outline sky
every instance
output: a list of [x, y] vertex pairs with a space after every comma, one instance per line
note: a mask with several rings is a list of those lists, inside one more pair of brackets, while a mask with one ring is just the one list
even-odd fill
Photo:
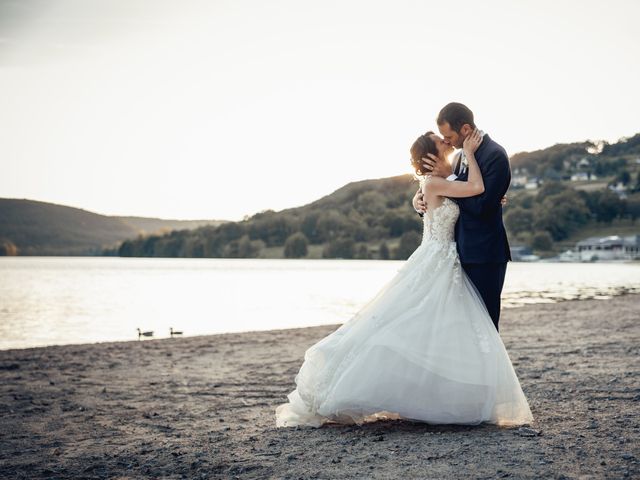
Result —
[[229, 0], [55, 0], [0, 0], [0, 197], [25, 198], [73, 206], [108, 215], [132, 215], [186, 219], [239, 219], [266, 209], [278, 210], [309, 203], [352, 181], [410, 173], [409, 147], [418, 135], [436, 128], [435, 119], [440, 108], [450, 101], [463, 102], [474, 111], [476, 123], [511, 154], [548, 147], [556, 143], [603, 139], [611, 142], [640, 132], [640, 2], [633, 0], [494, 0], [477, 1], [386, 0]]

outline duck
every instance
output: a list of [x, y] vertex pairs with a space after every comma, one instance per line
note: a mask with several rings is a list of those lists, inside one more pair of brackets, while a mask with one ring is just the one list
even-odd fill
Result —
[[176, 335], [183, 335], [183, 332], [181, 331], [175, 331], [171, 326], [170, 329], [170, 336], [172, 337]]
[[154, 333], [153, 331], [141, 331], [140, 328], [137, 328], [138, 333], [138, 337], [139, 339], [142, 337], [153, 337]]

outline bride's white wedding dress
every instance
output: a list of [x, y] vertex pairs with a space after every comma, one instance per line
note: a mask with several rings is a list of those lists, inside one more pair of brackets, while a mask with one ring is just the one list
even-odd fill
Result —
[[289, 402], [276, 407], [276, 426], [281, 427], [304, 425], [318, 427], [329, 421], [360, 424], [382, 418], [407, 419], [436, 424], [475, 424], [486, 422], [504, 425], [528, 424], [534, 419], [504, 346], [477, 291], [461, 267], [454, 240], [454, 228], [459, 212], [457, 203], [445, 197], [442, 205], [424, 214], [423, 241], [390, 282], [351, 319], [307, 350], [301, 367], [295, 378], [297, 388], [288, 395]]

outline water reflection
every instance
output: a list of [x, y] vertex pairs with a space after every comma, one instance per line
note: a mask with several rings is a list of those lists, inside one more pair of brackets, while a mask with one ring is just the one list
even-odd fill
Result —
[[[0, 349], [59, 344], [137, 339], [137, 328], [154, 331], [156, 338], [169, 337], [170, 327], [192, 335], [341, 323], [348, 320], [381, 288], [388, 282], [404, 263], [393, 261], [176, 259], [71, 258], [18, 257], [0, 259]], [[608, 298], [614, 295], [640, 292], [640, 264], [534, 264], [510, 263], [503, 293], [503, 304], [507, 309], [528, 304], [588, 298]]]

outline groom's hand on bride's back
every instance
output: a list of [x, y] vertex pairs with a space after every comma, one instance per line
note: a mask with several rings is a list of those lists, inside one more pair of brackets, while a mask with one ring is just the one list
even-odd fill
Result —
[[445, 160], [439, 158], [433, 154], [427, 154], [427, 158], [422, 158], [425, 169], [429, 171], [432, 175], [440, 177], [445, 178], [449, 176], [453, 173], [451, 165]]
[[424, 201], [423, 195], [421, 189], [418, 189], [412, 200], [412, 204], [415, 210], [421, 215], [425, 213], [427, 209], [426, 203]]

